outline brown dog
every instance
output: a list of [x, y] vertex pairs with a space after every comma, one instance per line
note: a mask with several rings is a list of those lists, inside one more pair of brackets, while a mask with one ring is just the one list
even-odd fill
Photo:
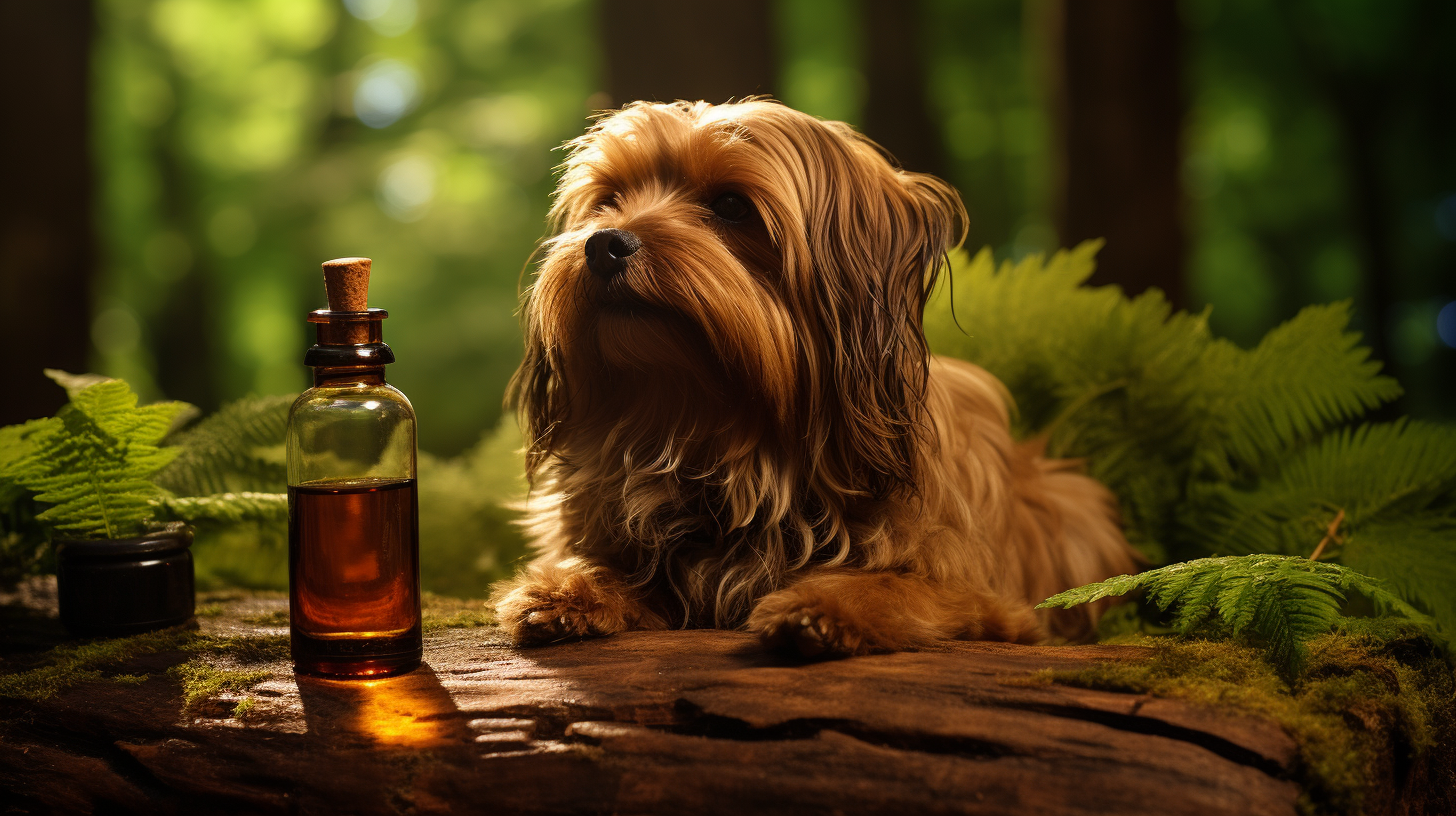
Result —
[[492, 595], [500, 622], [518, 644], [680, 626], [748, 627], [770, 645], [810, 656], [910, 649], [946, 638], [1030, 641], [1087, 635], [1095, 621], [1087, 608], [1038, 619], [1031, 605], [1057, 591], [1135, 569], [1134, 555], [1118, 529], [1114, 499], [1104, 487], [1009, 437], [1007, 396], [998, 380], [971, 364], [929, 355], [920, 319], [949, 247], [960, 243], [966, 215], [956, 191], [936, 178], [895, 169], [875, 145], [842, 123], [822, 121], [771, 101], [633, 105], [603, 119], [572, 145], [552, 211], [557, 230], [524, 305], [526, 356], [512, 386], [526, 429], [533, 492], [527, 524], [539, 556]]

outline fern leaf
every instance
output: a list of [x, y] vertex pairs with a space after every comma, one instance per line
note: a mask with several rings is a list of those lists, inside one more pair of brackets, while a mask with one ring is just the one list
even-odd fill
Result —
[[160, 511], [159, 515], [192, 523], [204, 522], [237, 523], [247, 521], [277, 521], [286, 520], [288, 513], [288, 497], [286, 493], [239, 492], [197, 497], [179, 497], [169, 496], [153, 499], [152, 504]]
[[[1068, 608], [1081, 604], [1092, 603], [1105, 598], [1124, 595], [1144, 587], [1149, 582], [1144, 576], [1150, 576], [1151, 571], [1139, 574], [1115, 576], [1106, 580], [1073, 588], [1049, 597], [1035, 608]], [[1162, 569], [1169, 570], [1186, 566], [1183, 564], [1176, 564]]]
[[1309, 556], [1327, 533], [1337, 514], [1341, 519], [1328, 552], [1350, 567], [1387, 581], [1400, 598], [1431, 614], [1446, 632], [1456, 630], [1456, 552], [1456, 428], [1404, 421], [1368, 425], [1331, 434], [1284, 460], [1274, 474], [1245, 486], [1217, 482], [1195, 486], [1183, 511], [1185, 536], [1207, 550], [1226, 554], [1273, 553]]
[[1184, 635], [1220, 627], [1231, 635], [1263, 646], [1268, 660], [1292, 677], [1298, 672], [1307, 655], [1307, 642], [1335, 628], [1342, 620], [1341, 608], [1348, 594], [1362, 595], [1385, 613], [1404, 616], [1434, 634], [1434, 622], [1389, 591], [1380, 581], [1342, 566], [1292, 556], [1252, 555], [1215, 557], [1180, 563], [1132, 576], [1119, 576], [1054, 595], [1041, 603], [1038, 608], [1067, 607], [1145, 588], [1148, 599], [1161, 609], [1172, 612], [1174, 629]]
[[58, 369], [51, 369], [47, 368], [42, 371], [48, 378], [66, 390], [68, 397], [74, 397], [82, 391], [91, 386], [104, 382], [112, 381], [114, 378], [92, 373], [77, 374]]
[[10, 426], [0, 427], [0, 509], [8, 508], [28, 492], [19, 482], [21, 468], [26, 466], [40, 441], [58, 432], [64, 424], [58, 418], [44, 418]]
[[1211, 419], [1199, 452], [1199, 462], [1222, 478], [1232, 478], [1241, 472], [1256, 472], [1300, 443], [1395, 398], [1403, 393], [1394, 379], [1379, 375], [1381, 364], [1369, 359], [1369, 349], [1359, 345], [1359, 334], [1346, 331], [1350, 314], [1350, 302], [1306, 307], [1296, 317], [1270, 331], [1254, 350], [1245, 353], [1226, 341], [1217, 341], [1206, 360], [1211, 367], [1228, 369], [1231, 375], [1212, 396]]
[[286, 484], [283, 444], [288, 410], [295, 396], [251, 397], [231, 403], [193, 426], [171, 436], [167, 441], [182, 448], [175, 462], [157, 475], [157, 483], [174, 494], [188, 496], [203, 496], [232, 492], [282, 492]]
[[1199, 362], [1211, 340], [1205, 315], [1175, 314], [1162, 294], [1153, 291], [1129, 300], [1115, 287], [1084, 287], [1100, 242], [1087, 242], [1072, 250], [995, 266], [987, 250], [969, 260], [962, 252], [952, 256], [952, 285], [938, 289], [926, 309], [924, 326], [932, 351], [972, 361], [988, 370], [1008, 386], [1018, 410], [1016, 431], [1021, 435], [1046, 435], [1050, 455], [1086, 458], [1090, 473], [1118, 494], [1131, 539], [1155, 559], [1162, 557], [1158, 543], [1168, 539], [1201, 427], [1197, 422], [1205, 398]]
[[160, 491], [149, 479], [175, 456], [175, 451], [155, 447], [175, 418], [187, 407], [180, 403], [164, 403], [137, 408], [137, 397], [123, 381], [107, 380], [77, 390], [52, 422], [39, 427], [26, 439], [29, 448], [23, 457], [9, 463], [5, 478], [36, 494], [35, 500], [51, 506], [36, 518], [65, 534], [86, 537], [124, 537], [138, 532], [153, 514], [149, 501]]
[[1456, 632], [1456, 519], [1448, 512], [1439, 514], [1433, 513], [1414, 515], [1392, 514], [1364, 524], [1349, 533], [1340, 553], [1341, 561], [1352, 568], [1384, 581], [1394, 592], [1388, 596], [1371, 596], [1382, 612], [1410, 617], [1403, 607], [1410, 604], [1431, 615], [1448, 635]]

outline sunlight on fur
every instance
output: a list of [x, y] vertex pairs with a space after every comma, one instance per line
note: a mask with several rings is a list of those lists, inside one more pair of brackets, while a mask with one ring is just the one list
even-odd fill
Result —
[[526, 523], [538, 556], [515, 578], [497, 586], [492, 599], [503, 627], [520, 644], [670, 627], [745, 627], [768, 647], [812, 657], [911, 649], [949, 638], [1029, 642], [1090, 636], [1098, 608], [1033, 613], [1033, 604], [1059, 591], [1137, 569], [1134, 555], [1119, 530], [1114, 497], [1070, 462], [1040, 458], [1037, 444], [1013, 442], [1008, 429], [1008, 394], [992, 376], [969, 363], [930, 356], [922, 332], [921, 315], [951, 247], [963, 240], [966, 214], [956, 191], [935, 177], [897, 170], [878, 147], [843, 123], [822, 121], [767, 100], [722, 105], [637, 103], [610, 114], [572, 143], [552, 208], [555, 231], [523, 303], [526, 353], [511, 390], [525, 429], [532, 490]]

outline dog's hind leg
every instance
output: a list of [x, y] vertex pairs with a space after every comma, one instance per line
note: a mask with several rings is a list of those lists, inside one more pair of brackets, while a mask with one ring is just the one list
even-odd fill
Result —
[[1024, 603], [999, 597], [989, 591], [967, 586], [948, 586], [914, 574], [844, 570], [813, 571], [788, 588], [762, 598], [750, 615], [747, 628], [758, 634], [766, 648], [814, 658], [916, 649], [944, 639], [977, 639], [1035, 643], [1044, 635], [1033, 613]]
[[662, 618], [645, 608], [631, 588], [610, 568], [592, 564], [579, 557], [561, 558], [543, 555], [514, 578], [496, 585], [489, 602], [495, 609], [498, 621], [514, 643], [521, 645], [538, 645], [567, 639], [607, 635], [633, 629], [667, 629]]

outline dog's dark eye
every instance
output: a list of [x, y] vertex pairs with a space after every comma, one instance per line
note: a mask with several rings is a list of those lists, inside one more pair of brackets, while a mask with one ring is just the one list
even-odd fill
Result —
[[752, 214], [753, 210], [751, 203], [745, 198], [735, 193], [724, 193], [716, 198], [710, 205], [714, 213], [719, 217], [730, 222], [739, 222], [744, 220]]

